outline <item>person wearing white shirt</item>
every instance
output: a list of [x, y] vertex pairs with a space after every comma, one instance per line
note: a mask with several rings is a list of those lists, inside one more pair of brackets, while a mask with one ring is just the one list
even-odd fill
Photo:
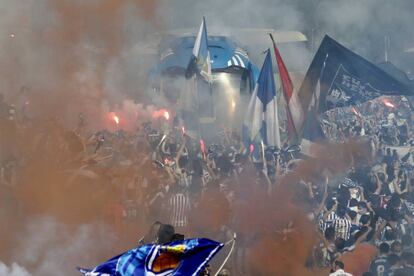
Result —
[[344, 265], [343, 263], [339, 261], [335, 261], [334, 268], [334, 272], [330, 273], [329, 276], [353, 276], [353, 275], [344, 271]]

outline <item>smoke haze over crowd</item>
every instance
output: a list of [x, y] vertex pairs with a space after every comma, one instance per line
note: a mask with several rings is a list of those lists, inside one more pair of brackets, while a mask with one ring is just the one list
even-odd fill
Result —
[[[141, 225], [122, 230], [120, 239], [116, 227], [104, 219], [106, 212], [105, 203], [118, 201], [121, 193], [110, 186], [110, 178], [114, 175], [120, 179], [145, 172], [133, 172], [120, 167], [107, 168], [100, 171], [77, 171], [75, 164], [64, 172], [56, 160], [77, 160], [77, 150], [67, 149], [64, 156], [55, 156], [61, 149], [59, 143], [66, 129], [75, 129], [79, 114], [84, 114], [88, 123], [87, 128], [94, 131], [108, 127], [108, 112], [114, 111], [137, 124], [149, 120], [156, 107], [148, 105], [158, 101], [147, 84], [147, 73], [158, 59], [156, 49], [159, 34], [173, 29], [188, 28], [195, 30], [204, 15], [212, 32], [231, 31], [232, 28], [272, 28], [278, 30], [298, 30], [304, 32], [310, 41], [308, 47], [295, 50], [281, 48], [287, 65], [306, 69], [317, 46], [324, 34], [328, 33], [351, 48], [376, 62], [383, 61], [384, 36], [391, 36], [390, 57], [403, 67], [413, 68], [414, 64], [400, 58], [403, 50], [412, 46], [414, 34], [412, 12], [414, 4], [411, 0], [318, 1], [258, 0], [223, 1], [163, 0], [0, 0], [0, 93], [18, 108], [25, 105], [35, 119], [23, 138], [3, 135], [8, 130], [0, 128], [1, 146], [24, 158], [25, 164], [15, 196], [17, 205], [0, 210], [0, 275], [73, 275], [77, 265], [88, 267], [131, 247], [147, 229], [148, 225]], [[316, 233], [309, 230], [305, 207], [294, 203], [294, 194], [299, 191], [295, 185], [300, 179], [322, 181], [321, 173], [324, 168], [331, 171], [332, 177], [344, 173], [361, 153], [362, 145], [349, 144], [341, 147], [333, 147], [312, 162], [305, 162], [290, 175], [286, 176], [270, 197], [254, 190], [252, 183], [245, 183], [244, 199], [234, 210], [242, 217], [238, 232], [253, 232], [260, 238], [255, 241], [249, 266], [258, 275], [313, 275], [297, 265], [297, 261], [304, 263], [313, 245]], [[274, 233], [292, 222], [298, 230], [287, 244], [283, 237]], [[206, 216], [211, 225], [220, 225], [226, 218], [223, 214], [202, 210], [200, 216]], [[135, 130], [136, 124], [122, 125], [125, 130]], [[192, 225], [195, 234], [204, 226]], [[275, 210], [271, 204], [278, 201], [280, 209]], [[43, 142], [48, 136], [47, 149]], [[295, 256], [294, 260], [287, 259], [288, 255]]]

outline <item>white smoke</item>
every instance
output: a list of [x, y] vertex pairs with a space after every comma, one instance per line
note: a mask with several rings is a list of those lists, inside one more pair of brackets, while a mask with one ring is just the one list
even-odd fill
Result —
[[109, 227], [103, 224], [86, 224], [78, 226], [73, 229], [51, 217], [34, 217], [28, 221], [20, 234], [20, 238], [12, 252], [12, 259], [20, 265], [15, 263], [8, 267], [3, 264], [0, 267], [0, 275], [31, 275], [35, 276], [72, 275], [76, 274], [76, 267], [92, 267], [116, 254], [112, 249], [117, 240], [115, 236]]
[[[391, 36], [390, 55], [390, 60], [399, 65], [414, 66], [411, 56], [411, 64], [407, 64], [408, 60], [401, 57], [403, 50], [414, 43], [414, 35], [412, 11], [414, 10], [414, 0], [396, 0], [392, 1], [384, 0], [294, 0], [230, 0], [224, 1], [220, 0], [204, 1], [180, 0], [174, 1], [162, 0], [158, 10], [161, 18], [167, 23], [170, 29], [189, 28], [196, 29], [203, 15], [207, 19], [208, 31], [222, 31], [228, 28], [271, 28], [277, 30], [296, 30], [305, 33], [309, 40], [309, 47], [310, 53], [303, 54], [291, 49], [280, 49], [288, 67], [302, 63], [302, 67], [306, 69], [310, 61], [308, 54], [312, 57], [324, 35], [328, 34], [374, 62], [381, 62], [384, 58], [384, 36]], [[265, 49], [255, 49], [260, 52]]]
[[31, 276], [31, 274], [24, 268], [20, 266], [16, 263], [14, 263], [9, 267], [0, 261], [0, 276]]

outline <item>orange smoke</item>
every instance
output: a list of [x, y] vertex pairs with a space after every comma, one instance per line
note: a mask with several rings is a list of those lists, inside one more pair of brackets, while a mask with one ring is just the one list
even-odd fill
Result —
[[[73, 114], [83, 113], [90, 123], [97, 129], [105, 126], [105, 121], [96, 118], [103, 118], [102, 106], [108, 102], [111, 107], [125, 99], [126, 90], [130, 89], [128, 84], [123, 87], [116, 87], [117, 93], [108, 97], [109, 92], [106, 85], [108, 77], [108, 69], [115, 62], [122, 62], [123, 54], [129, 51], [138, 38], [125, 31], [125, 27], [136, 23], [146, 23], [141, 25], [146, 25], [136, 35], [145, 35], [154, 30], [159, 30], [163, 24], [161, 20], [152, 20], [156, 14], [159, 1], [139, 0], [127, 0], [123, 1], [113, 0], [88, 1], [70, 0], [46, 0], [39, 4], [21, 4], [21, 8], [16, 13], [16, 21], [6, 27], [14, 32], [9, 32], [10, 39], [1, 42], [3, 53], [0, 64], [0, 78], [6, 98], [13, 103], [26, 100], [21, 94], [17, 93], [21, 87], [26, 86], [31, 90], [26, 99], [30, 101], [30, 112], [47, 118], [54, 117], [72, 128], [76, 123]], [[134, 18], [126, 17], [126, 13], [134, 13]]]
[[240, 199], [235, 201], [233, 213], [236, 224], [236, 232], [244, 239], [252, 240], [253, 244], [247, 259], [247, 275], [324, 275], [323, 271], [310, 271], [305, 264], [312, 251], [313, 246], [317, 240], [316, 226], [306, 217], [310, 207], [303, 195], [300, 180], [316, 183], [323, 183], [323, 170], [329, 170], [332, 175], [343, 174], [351, 165], [356, 165], [360, 162], [367, 162], [367, 147], [357, 142], [352, 141], [347, 144], [339, 145], [325, 145], [323, 151], [314, 159], [301, 162], [295, 171], [279, 178], [277, 185], [273, 187], [273, 191], [270, 195], [258, 189], [257, 184], [251, 184], [253, 180], [249, 174], [240, 176], [241, 180], [239, 194]]
[[[17, 241], [23, 239], [18, 231], [28, 218], [45, 215], [50, 215], [71, 228], [93, 221], [106, 221], [110, 226], [115, 224], [109, 217], [108, 207], [119, 203], [128, 179], [140, 176], [151, 170], [133, 165], [127, 169], [114, 166], [94, 166], [96, 160], [88, 154], [79, 154], [90, 150], [87, 142], [68, 129], [75, 125], [76, 113], [85, 112], [85, 118], [90, 118], [88, 127], [101, 127], [108, 123], [106, 115], [109, 108], [102, 112], [102, 103], [108, 100], [104, 90], [109, 62], [120, 57], [127, 38], [123, 29], [124, 11], [132, 6], [147, 18], [155, 19], [157, 1], [151, 0], [58, 0], [47, 0], [48, 5], [41, 11], [53, 19], [39, 23], [30, 10], [19, 19], [26, 18], [30, 31], [25, 41], [22, 32], [16, 29], [16, 37], [8, 39], [0, 67], [0, 79], [6, 92], [13, 96], [26, 83], [30, 88], [29, 101], [36, 118], [28, 128], [13, 132], [12, 127], [0, 129], [0, 148], [12, 151], [18, 159], [26, 161], [24, 167], [19, 169], [19, 184], [10, 194], [17, 205], [1, 209], [8, 214], [0, 226], [0, 259], [10, 259]], [[357, 145], [345, 145], [341, 147], [333, 146], [313, 162], [304, 162], [293, 175], [283, 178], [271, 196], [263, 192], [254, 182], [255, 170], [239, 178], [242, 183], [236, 190], [236, 201], [229, 204], [217, 189], [208, 190], [201, 200], [191, 225], [195, 234], [202, 232], [207, 235], [215, 235], [222, 225], [228, 225], [235, 219], [235, 230], [252, 249], [246, 263], [251, 271], [259, 272], [247, 275], [305, 275], [309, 274], [302, 265], [315, 238], [315, 234], [299, 204], [292, 204], [291, 200], [298, 189], [295, 184], [301, 178], [308, 180], [319, 180], [322, 169], [329, 168], [335, 173], [343, 172], [357, 154], [364, 154]], [[134, 246], [137, 238], [146, 229], [145, 222], [119, 229], [121, 239], [114, 247], [114, 251]], [[125, 125], [125, 114], [117, 112], [110, 119], [112, 123]], [[164, 109], [154, 112], [153, 117], [170, 119], [170, 112]], [[291, 221], [294, 232], [286, 237], [278, 232], [287, 227]], [[124, 155], [134, 155], [126, 145]], [[94, 256], [100, 256], [102, 252], [90, 252]], [[141, 191], [143, 199], [148, 195]]]
[[[23, 238], [18, 232], [27, 219], [45, 215], [54, 217], [69, 227], [76, 227], [84, 223], [103, 220], [107, 217], [105, 207], [121, 197], [121, 191], [109, 183], [115, 171], [118, 177], [129, 177], [131, 172], [112, 168], [96, 167], [92, 165], [95, 161], [89, 156], [80, 154], [85, 148], [88, 153], [88, 143], [71, 131], [77, 123], [79, 113], [84, 113], [88, 133], [108, 124], [106, 115], [109, 108], [102, 108], [124, 99], [122, 87], [116, 99], [107, 99], [106, 86], [108, 69], [113, 61], [119, 59], [125, 49], [129, 34], [125, 32], [125, 11], [133, 10], [136, 21], [148, 23], [158, 29], [163, 23], [157, 19], [157, 25], [152, 24], [158, 1], [152, 0], [93, 0], [89, 1], [71, 0], [25, 2], [15, 15], [16, 20], [8, 26], [14, 33], [8, 33], [11, 39], [1, 40], [0, 82], [7, 101], [16, 105], [19, 111], [22, 104], [28, 107], [31, 118], [30, 124], [16, 132], [14, 126], [0, 126], [0, 149], [6, 149], [19, 160], [24, 160], [24, 166], [18, 170], [19, 182], [15, 189], [6, 192], [0, 191], [0, 203], [2, 212], [7, 214], [0, 226], [0, 260], [7, 260], [11, 257], [16, 241]], [[126, 239], [135, 239], [141, 228], [135, 225], [130, 235], [125, 235]], [[111, 122], [124, 125], [124, 115], [115, 114]], [[5, 195], [12, 197], [7, 202], [14, 202], [16, 206], [3, 206]], [[19, 92], [24, 85], [28, 87], [27, 91]]]

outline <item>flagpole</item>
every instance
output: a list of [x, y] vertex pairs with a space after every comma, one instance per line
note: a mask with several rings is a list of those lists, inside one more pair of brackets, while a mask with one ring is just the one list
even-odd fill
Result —
[[196, 90], [197, 100], [197, 120], [198, 138], [202, 139], [202, 130], [200, 116], [200, 92], [198, 88], [198, 79], [196, 73], [193, 77], [193, 83], [195, 92]]
[[[319, 99], [320, 95], [321, 85], [322, 84], [320, 84], [319, 85], [319, 91], [315, 91], [314, 94], [314, 98], [315, 102], [314, 103], [316, 110], [320, 111], [319, 110]], [[323, 66], [322, 66], [320, 75], [319, 80], [319, 84], [321, 81], [322, 80], [326, 66], [326, 63], [329, 56], [329, 54], [327, 53], [323, 62]], [[318, 92], [318, 95], [315, 94]]]
[[218, 276], [221, 271], [224, 267], [225, 265], [228, 261], [234, 249], [237, 236], [236, 232], [235, 234], [234, 232], [233, 239], [225, 243], [225, 246], [231, 243], [232, 243], [232, 245], [228, 254], [221, 265], [217, 271], [214, 276]]
[[389, 38], [388, 36], [384, 36], [384, 58], [385, 62], [388, 62], [388, 52], [389, 42]]

